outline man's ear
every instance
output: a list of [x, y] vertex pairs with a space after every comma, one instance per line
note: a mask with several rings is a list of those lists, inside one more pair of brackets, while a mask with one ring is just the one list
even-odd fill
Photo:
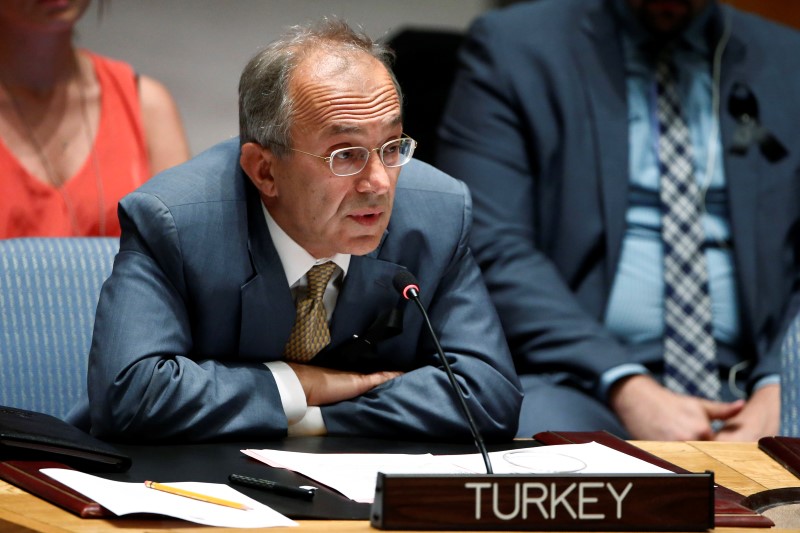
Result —
[[241, 147], [240, 160], [240, 164], [243, 170], [262, 195], [270, 196], [274, 196], [275, 192], [275, 182], [271, 172], [271, 166], [274, 156], [269, 148], [264, 148], [256, 143], [250, 142], [245, 144]]

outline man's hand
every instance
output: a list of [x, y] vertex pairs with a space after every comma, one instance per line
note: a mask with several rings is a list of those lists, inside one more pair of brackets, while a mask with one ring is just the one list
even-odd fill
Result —
[[610, 396], [611, 406], [634, 439], [670, 441], [699, 440], [711, 440], [716, 438], [711, 424], [712, 420], [730, 420], [743, 410], [744, 404], [742, 400], [730, 403], [718, 402], [677, 394], [665, 388], [651, 377], [644, 375], [636, 375], [620, 380], [612, 389]]
[[302, 385], [308, 406], [322, 406], [354, 398], [389, 380], [400, 376], [403, 372], [393, 371], [386, 371], [367, 374], [330, 369], [316, 366], [287, 362], [296, 375]]
[[725, 441], [757, 441], [760, 437], [775, 435], [779, 432], [780, 414], [780, 384], [771, 384], [762, 387], [754, 392], [740, 413], [728, 419], [716, 436], [716, 440]]

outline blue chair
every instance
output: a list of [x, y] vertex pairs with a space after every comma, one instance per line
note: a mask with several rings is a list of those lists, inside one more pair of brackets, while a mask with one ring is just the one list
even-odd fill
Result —
[[780, 436], [800, 437], [800, 314], [793, 321], [787, 331], [783, 341], [782, 348], [781, 393], [781, 421]]
[[119, 245], [119, 238], [29, 238], [0, 240], [0, 406], [8, 406], [41, 412], [64, 418], [74, 404], [86, 394], [86, 371], [97, 302], [102, 284], [109, 274]]

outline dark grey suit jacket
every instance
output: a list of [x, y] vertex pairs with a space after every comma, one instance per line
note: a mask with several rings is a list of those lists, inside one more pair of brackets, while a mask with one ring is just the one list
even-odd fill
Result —
[[[88, 382], [92, 431], [100, 436], [133, 440], [244, 438], [274, 438], [286, 435], [287, 424], [274, 378], [262, 363], [280, 359], [294, 320], [295, 308], [278, 255], [270, 238], [257, 192], [240, 168], [238, 140], [223, 142], [190, 161], [161, 174], [121, 201], [119, 211], [122, 229], [121, 245], [112, 274], [102, 289], [89, 361]], [[470, 434], [417, 308], [406, 308], [391, 282], [398, 269], [407, 268], [419, 278], [423, 300], [481, 431], [489, 440], [514, 437], [521, 400], [519, 384], [498, 320], [467, 244], [471, 220], [471, 205], [466, 186], [425, 164], [413, 161], [400, 172], [392, 220], [379, 248], [367, 256], [353, 256], [331, 321], [332, 344], [312, 361], [314, 365], [365, 370], [402, 370], [405, 374], [355, 399], [321, 408], [328, 433], [384, 437], [466, 439]], [[403, 333], [381, 340], [395, 331], [386, 316], [393, 310]]]
[[[488, 14], [474, 24], [461, 54], [461, 66], [440, 132], [438, 167], [468, 184], [476, 207], [472, 244], [504, 326], [519, 373], [563, 373], [571, 384], [589, 392], [596, 391], [597, 379], [606, 369], [633, 361], [657, 368], [661, 358], [661, 346], [624, 346], [601, 325], [620, 256], [629, 187], [627, 103], [621, 32], [607, 0], [539, 0]], [[779, 341], [797, 293], [800, 192], [800, 56], [785, 51], [800, 49], [799, 33], [727, 7], [715, 8], [709, 38], [718, 41], [725, 11], [732, 31], [721, 62], [721, 131], [736, 271], [742, 339], [736, 354], [721, 354], [722, 358], [749, 360], [748, 384], [779, 370]], [[754, 145], [743, 154], [731, 150], [738, 121], [728, 108], [735, 84], [753, 94], [759, 106], [759, 120], [788, 150], [788, 156], [773, 163]]]

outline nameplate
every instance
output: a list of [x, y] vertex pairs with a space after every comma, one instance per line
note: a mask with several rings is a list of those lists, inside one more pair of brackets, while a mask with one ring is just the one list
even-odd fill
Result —
[[372, 527], [390, 530], [466, 530], [615, 531], [638, 530], [661, 531], [704, 531], [714, 527], [713, 472], [700, 474], [572, 475], [418, 475], [379, 473], [370, 518]]

